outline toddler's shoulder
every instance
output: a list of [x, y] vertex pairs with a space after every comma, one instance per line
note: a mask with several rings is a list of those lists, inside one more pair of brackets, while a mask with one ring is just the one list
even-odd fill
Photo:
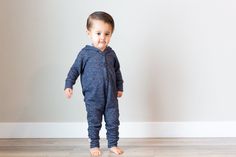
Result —
[[84, 54], [88, 51], [86, 47], [86, 46], [82, 48], [79, 52], [80, 54]]
[[108, 50], [110, 53], [111, 54], [114, 56], [116, 56], [116, 54], [114, 50], [113, 50], [109, 45]]
[[78, 50], [77, 55], [78, 53], [78, 57], [83, 57], [87, 55], [89, 50], [88, 50], [87, 46], [83, 47], [82, 49]]

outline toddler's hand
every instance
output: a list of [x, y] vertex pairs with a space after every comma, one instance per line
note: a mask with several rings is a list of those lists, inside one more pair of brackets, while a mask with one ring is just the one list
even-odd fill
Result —
[[123, 93], [123, 91], [118, 91], [117, 93], [117, 97], [122, 97]]
[[70, 88], [66, 88], [64, 92], [65, 92], [65, 94], [68, 99], [71, 98], [72, 94], [73, 94], [73, 90]]

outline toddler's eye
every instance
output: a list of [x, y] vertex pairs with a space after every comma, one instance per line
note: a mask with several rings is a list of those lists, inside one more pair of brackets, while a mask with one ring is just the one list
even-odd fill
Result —
[[96, 34], [100, 36], [102, 34], [99, 32]]
[[104, 34], [107, 36], [108, 36], [111, 34], [109, 33]]

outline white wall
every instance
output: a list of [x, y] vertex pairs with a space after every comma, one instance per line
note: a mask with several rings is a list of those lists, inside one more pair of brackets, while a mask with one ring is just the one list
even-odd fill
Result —
[[236, 28], [236, 2], [232, 0], [149, 0], [131, 1], [123, 0], [115, 1], [103, 0], [99, 1], [89, 0], [23, 0], [19, 1], [13, 0], [0, 0], [0, 108], [0, 122], [86, 122], [86, 115], [79, 81], [75, 88], [74, 97], [70, 100], [65, 99], [63, 91], [65, 77], [79, 50], [86, 44], [90, 42], [86, 35], [85, 26], [87, 15], [96, 10], [103, 10], [109, 12], [115, 19], [116, 27], [112, 40], [111, 45], [116, 51], [121, 63], [121, 68], [125, 80], [124, 89], [124, 97], [120, 99], [121, 122], [160, 122], [205, 121], [236, 121], [236, 101], [235, 97], [236, 91]]

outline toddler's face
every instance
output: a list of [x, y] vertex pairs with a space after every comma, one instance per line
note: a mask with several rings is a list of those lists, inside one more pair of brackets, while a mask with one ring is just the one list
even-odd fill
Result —
[[111, 25], [104, 22], [100, 20], [93, 20], [92, 22], [92, 26], [89, 31], [88, 29], [87, 32], [92, 41], [93, 46], [97, 48], [102, 51], [104, 51], [108, 45], [110, 41], [112, 34], [112, 27]]

